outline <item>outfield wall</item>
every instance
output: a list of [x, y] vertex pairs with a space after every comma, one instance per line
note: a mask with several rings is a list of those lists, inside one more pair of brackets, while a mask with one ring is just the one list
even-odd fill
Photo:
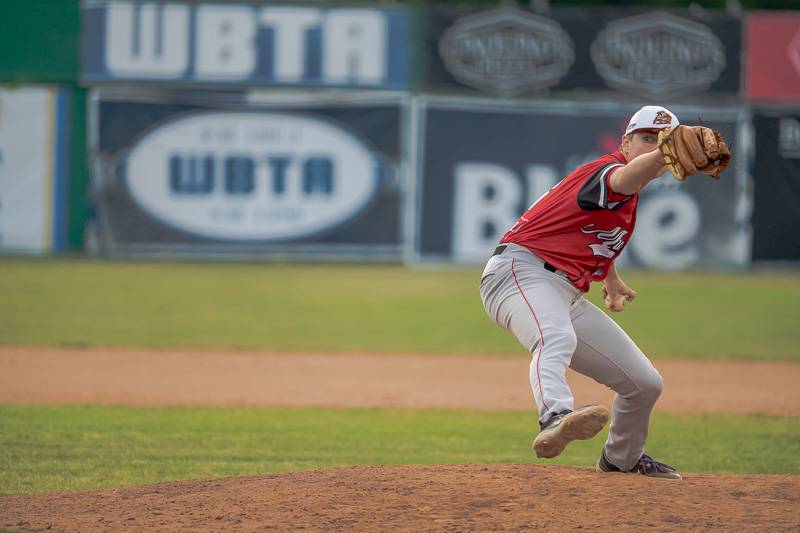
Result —
[[[661, 102], [691, 124], [699, 117], [734, 141], [735, 162], [717, 183], [700, 176], [682, 184], [664, 178], [645, 192], [635, 238], [622, 260], [643, 268], [746, 267], [754, 260], [799, 260], [800, 248], [789, 229], [800, 221], [793, 131], [800, 103], [800, 20], [796, 13], [732, 15], [712, 10], [552, 9], [543, 14], [513, 7], [489, 8], [453, 6], [246, 4], [191, 2], [112, 2], [89, 0], [80, 4], [80, 16], [61, 15], [67, 23], [57, 44], [47, 30], [36, 44], [37, 53], [22, 53], [0, 68], [2, 79], [75, 80], [90, 89], [88, 102], [82, 88], [72, 87], [72, 135], [66, 241], [72, 249], [81, 243], [86, 221], [91, 251], [116, 257], [145, 255], [285, 259], [479, 263], [500, 235], [529, 204], [581, 162], [615, 148], [627, 116], [644, 104]], [[49, 28], [60, 9], [36, 10], [4, 7], [26, 27], [38, 19]], [[92, 178], [88, 194], [85, 187], [84, 154], [88, 154]]]

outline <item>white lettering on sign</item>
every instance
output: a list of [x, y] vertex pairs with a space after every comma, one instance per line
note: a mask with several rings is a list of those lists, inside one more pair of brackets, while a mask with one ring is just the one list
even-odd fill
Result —
[[[558, 181], [558, 170], [554, 167], [540, 164], [530, 165], [525, 168], [525, 180], [505, 166], [488, 162], [465, 162], [456, 165], [454, 175], [453, 257], [459, 262], [472, 263], [484, 262], [505, 232], [511, 230], [521, 214], [520, 207], [542, 198]], [[702, 214], [697, 200], [686, 192], [673, 188], [679, 184], [671, 180], [653, 190], [639, 202], [636, 227], [627, 252], [618, 258], [618, 264], [633, 262], [643, 267], [669, 270], [691, 267], [700, 261], [700, 245], [698, 239]], [[618, 228], [604, 229], [585, 227], [584, 233], [596, 233], [600, 243], [591, 245], [594, 254], [610, 258], [615, 257], [630, 235]]]
[[784, 117], [779, 120], [779, 132], [778, 149], [781, 156], [785, 158], [796, 158], [800, 157], [800, 121], [793, 117]]
[[552, 166], [540, 164], [532, 164], [527, 167], [526, 172], [526, 181], [528, 189], [528, 204], [532, 206], [537, 201], [543, 197], [553, 187], [559, 182], [560, 178], [557, 176], [556, 171]]
[[696, 200], [681, 190], [670, 190], [648, 198], [639, 205], [635, 234], [637, 238], [632, 239], [631, 248], [644, 266], [669, 270], [682, 269], [698, 263], [700, 253], [697, 242], [701, 221], [700, 209]]
[[107, 69], [115, 75], [121, 77], [166, 78], [178, 78], [185, 74], [189, 63], [188, 33], [189, 27], [189, 8], [184, 5], [168, 5], [119, 3], [109, 6], [107, 10], [106, 41], [105, 45]]
[[197, 13], [197, 32], [204, 37], [197, 44], [197, 58], [196, 71], [199, 77], [206, 79], [243, 79], [249, 76], [256, 66], [255, 40], [256, 36], [256, 23], [249, 8], [243, 7], [199, 6]]
[[277, 78], [283, 81], [298, 81], [303, 77], [304, 68], [305, 34], [310, 28], [319, 26], [321, 19], [321, 13], [318, 9], [298, 8], [278, 8], [262, 10], [260, 17], [262, 23], [266, 26], [274, 29], [274, 41], [275, 53], [273, 54], [275, 74]]
[[[128, 3], [111, 3], [106, 9], [105, 63], [111, 75], [122, 78], [173, 79], [189, 76], [200, 81], [233, 81], [246, 79], [255, 75], [260, 62], [272, 65], [271, 79], [278, 83], [295, 83], [308, 77], [332, 84], [351, 83], [369, 85], [381, 84], [387, 77], [388, 34], [386, 14], [377, 9], [324, 9], [309, 7], [218, 5], [200, 5], [195, 7], [179, 4]], [[272, 37], [259, 40], [259, 35], [268, 33]], [[320, 63], [312, 68], [308, 61]], [[316, 31], [318, 38], [308, 37]]]
[[375, 195], [378, 187], [377, 161], [371, 150], [348, 131], [322, 120], [276, 113], [196, 113], [173, 120], [154, 129], [133, 147], [127, 159], [125, 178], [131, 195], [141, 207], [162, 222], [191, 233], [213, 238], [248, 240], [272, 240], [302, 237], [326, 231], [360, 213]]
[[343, 83], [361, 81], [368, 83], [379, 83], [384, 76], [386, 55], [383, 47], [374, 45], [386, 42], [386, 25], [381, 12], [352, 9], [332, 11], [327, 18], [324, 27], [324, 49], [327, 60], [323, 62], [323, 75], [329, 81]]
[[519, 216], [518, 207], [522, 193], [522, 188], [515, 173], [506, 167], [496, 164], [475, 162], [458, 164], [454, 174], [455, 192], [453, 255], [460, 261], [476, 261], [485, 260], [501, 236], [512, 226]]

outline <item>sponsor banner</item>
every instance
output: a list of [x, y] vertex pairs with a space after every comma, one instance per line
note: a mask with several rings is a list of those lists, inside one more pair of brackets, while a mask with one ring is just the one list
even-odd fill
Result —
[[400, 153], [400, 102], [389, 103], [272, 105], [186, 94], [160, 95], [158, 101], [100, 94], [95, 96], [93, 186], [98, 213], [99, 243], [111, 252], [223, 253], [354, 254], [399, 258], [401, 205], [397, 169]]
[[746, 15], [746, 91], [749, 99], [762, 102], [800, 102], [800, 12], [751, 12]]
[[[415, 250], [421, 260], [484, 263], [501, 237], [530, 205], [575, 168], [617, 148], [629, 116], [636, 109], [572, 108], [568, 111], [538, 110], [520, 106], [498, 106], [466, 100], [460, 106], [430, 99], [421, 109], [425, 129], [417, 190], [418, 228]], [[681, 184], [668, 173], [652, 183], [642, 192], [634, 235], [618, 262], [644, 268], [677, 269], [693, 267], [745, 266], [749, 260], [749, 214], [744, 175], [734, 167], [729, 167], [718, 181], [699, 174]], [[674, 107], [672, 111], [687, 118], [701, 114], [706, 124], [727, 133], [727, 137], [735, 143], [738, 117], [730, 112]]]
[[701, 19], [692, 18], [686, 12], [640, 11], [598, 10], [553, 9], [551, 15], [545, 16], [510, 6], [480, 11], [463, 7], [442, 7], [427, 8], [425, 46], [427, 73], [424, 85], [430, 91], [476, 91], [503, 97], [522, 96], [550, 91], [601, 91], [607, 93], [619, 92], [647, 98], [694, 96], [709, 93], [737, 95], [739, 90], [741, 25], [739, 19], [717, 14], [707, 14]]
[[753, 236], [753, 260], [767, 260], [800, 261], [800, 234], [797, 230], [800, 225], [800, 144], [800, 109], [793, 112], [757, 112], [753, 121], [755, 140]]
[[82, 13], [82, 79], [88, 82], [114, 82], [147, 81], [176, 84], [201, 84], [247, 86], [278, 86], [297, 85], [395, 89], [407, 88], [408, 82], [408, 10], [403, 8], [342, 7], [260, 4], [132, 2], [89, 1], [84, 3]]
[[28, 87], [24, 88], [0, 88], [0, 253], [42, 253], [62, 249], [65, 229], [64, 212], [64, 200], [66, 195], [67, 139], [66, 133], [68, 105], [65, 93], [53, 87]]

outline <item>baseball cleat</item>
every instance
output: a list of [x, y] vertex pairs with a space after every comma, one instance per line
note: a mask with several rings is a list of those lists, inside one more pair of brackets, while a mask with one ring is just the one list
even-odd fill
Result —
[[644, 453], [632, 470], [623, 471], [608, 461], [603, 451], [596, 465], [596, 470], [603, 473], [614, 472], [618, 472], [638, 474], [650, 477], [678, 480], [682, 479], [681, 475], [673, 467], [657, 461]]
[[533, 449], [538, 458], [553, 458], [559, 455], [569, 443], [575, 440], [586, 440], [592, 438], [605, 426], [609, 418], [609, 412], [604, 406], [596, 405], [589, 405], [574, 411], [566, 411], [555, 415], [546, 422], [533, 442]]

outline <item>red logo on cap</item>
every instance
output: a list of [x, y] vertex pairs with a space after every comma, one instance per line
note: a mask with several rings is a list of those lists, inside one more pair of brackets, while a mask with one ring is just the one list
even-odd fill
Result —
[[667, 112], [662, 110], [657, 112], [653, 121], [653, 125], [667, 125], [671, 124], [672, 120], [672, 116], [667, 113]]

